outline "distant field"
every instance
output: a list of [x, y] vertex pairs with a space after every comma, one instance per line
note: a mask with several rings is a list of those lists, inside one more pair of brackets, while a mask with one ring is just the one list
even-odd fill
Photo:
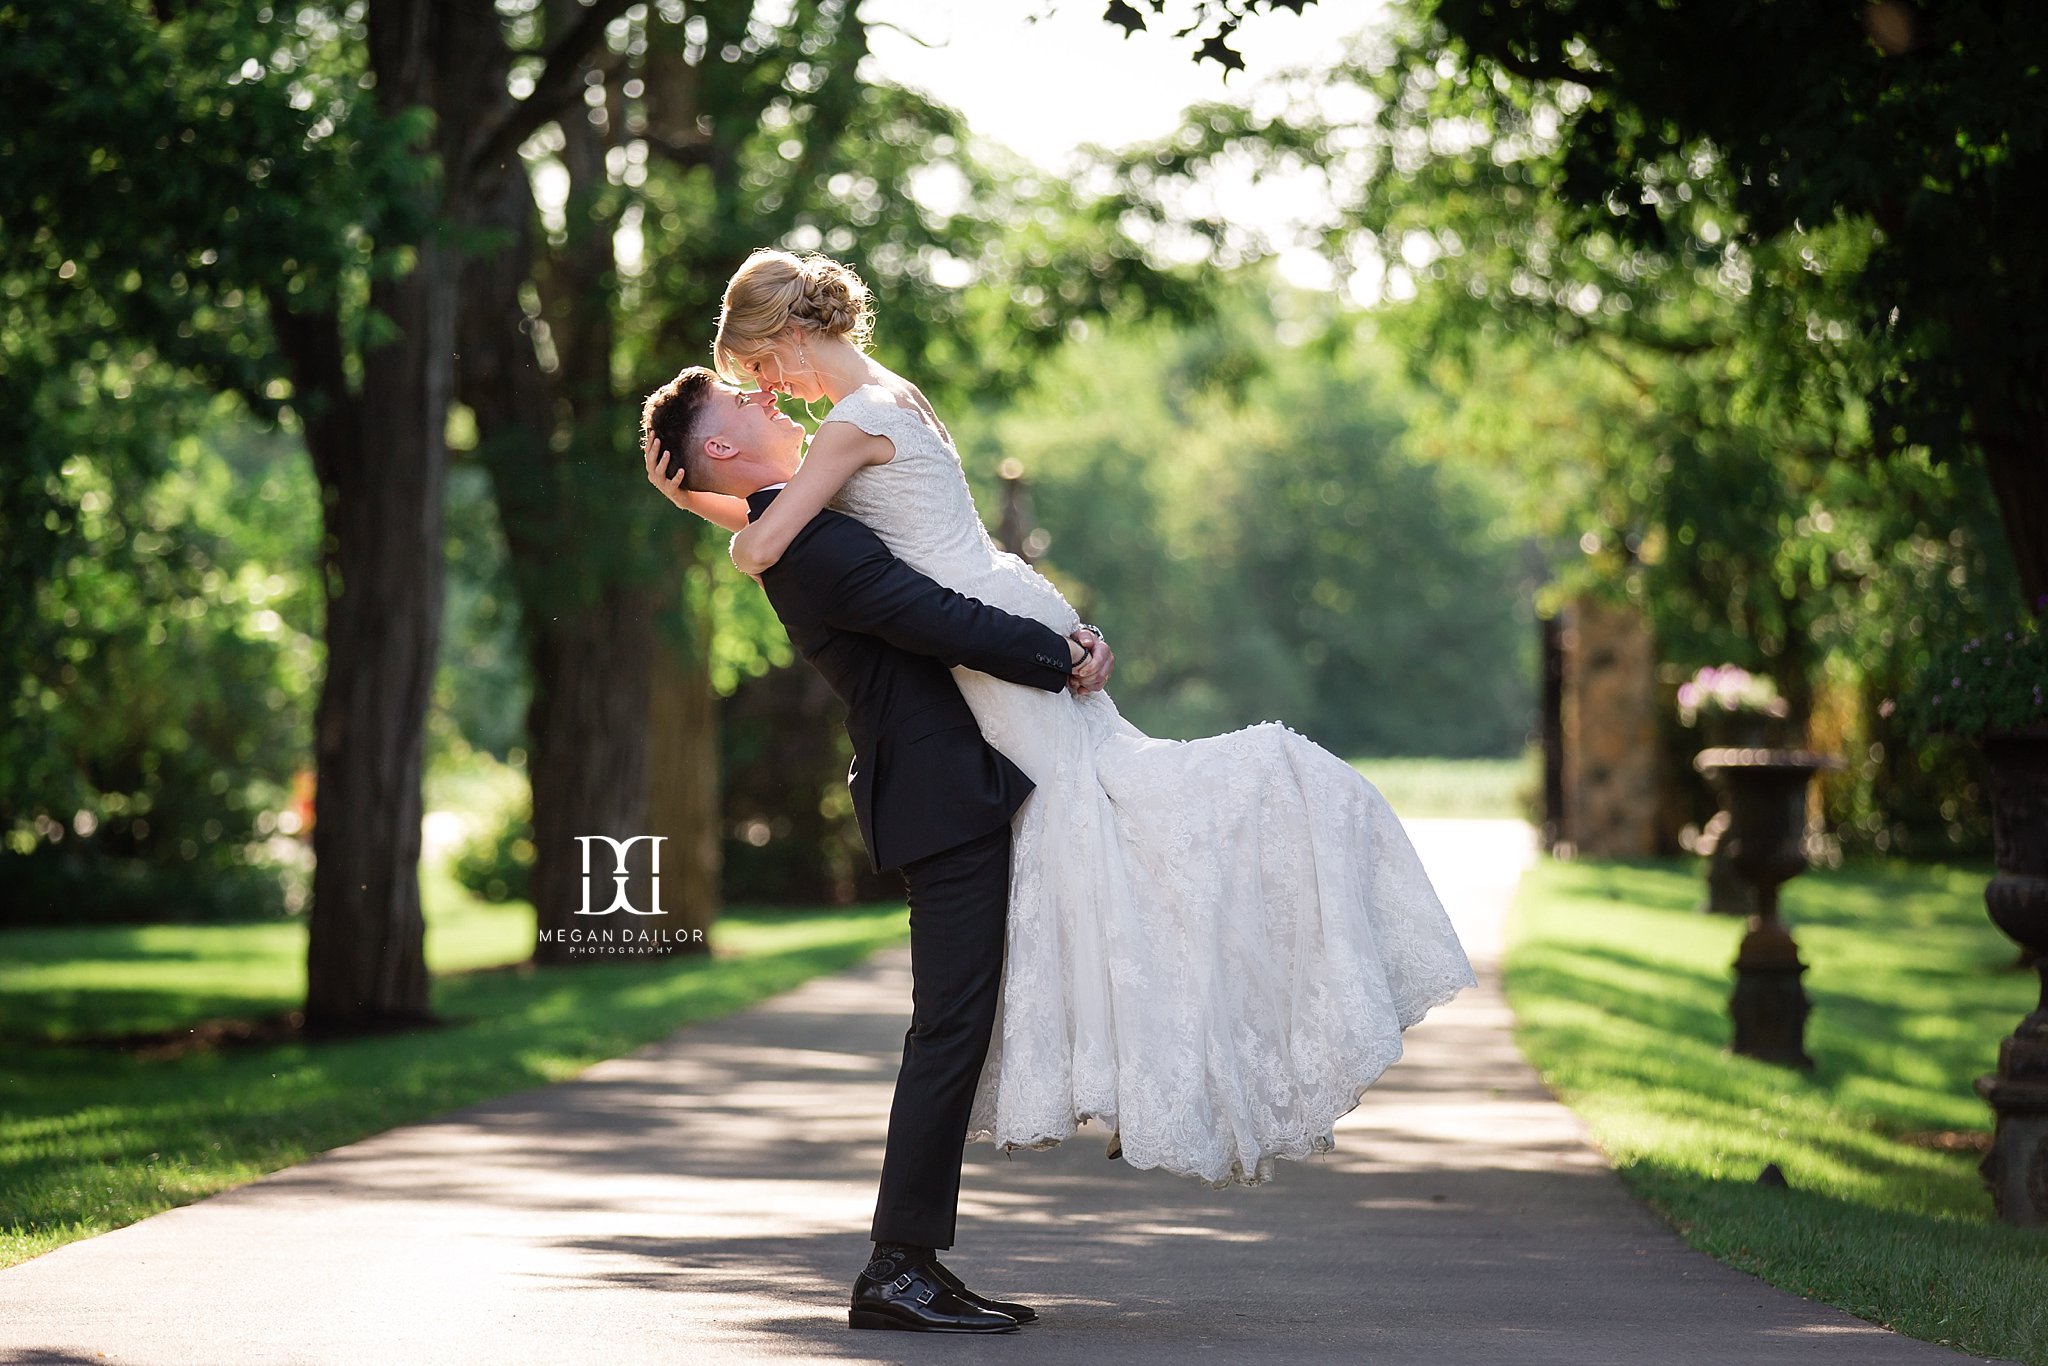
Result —
[[1400, 816], [1420, 818], [1532, 818], [1540, 777], [1537, 750], [1520, 757], [1495, 759], [1365, 758], [1350, 761], [1379, 789]]

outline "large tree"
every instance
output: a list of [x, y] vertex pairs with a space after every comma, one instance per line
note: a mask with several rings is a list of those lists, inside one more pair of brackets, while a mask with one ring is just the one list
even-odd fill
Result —
[[488, 0], [370, 0], [364, 7], [302, 7], [283, 17], [264, 6], [4, 5], [0, 19], [10, 93], [39, 109], [34, 126], [8, 125], [0, 236], [13, 274], [34, 280], [54, 312], [97, 320], [123, 344], [151, 349], [196, 381], [241, 395], [256, 412], [296, 416], [323, 489], [327, 663], [314, 729], [318, 784], [306, 1026], [316, 1032], [388, 1027], [430, 1014], [417, 878], [423, 727], [439, 633], [445, 428], [454, 384], [460, 276], [474, 209], [504, 181], [520, 142], [581, 91], [579, 68], [624, 0], [597, 0], [556, 31], [539, 78], [520, 96], [509, 83], [501, 16]]

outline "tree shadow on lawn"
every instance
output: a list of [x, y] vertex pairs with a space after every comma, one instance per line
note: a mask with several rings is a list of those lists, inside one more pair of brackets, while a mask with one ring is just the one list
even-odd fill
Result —
[[[1770, 1160], [1801, 1166], [1800, 1154], [1838, 1168], [1859, 1185], [1905, 1190], [1931, 1182], [1940, 1187], [1943, 1207], [1978, 1204], [1973, 1152], [1899, 1141], [1907, 1135], [1952, 1127], [1959, 1109], [1937, 1097], [1915, 1101], [1925, 1077], [1899, 1077], [1900, 1058], [1913, 1062], [1912, 1072], [1956, 1076], [1956, 1101], [1966, 1096], [1978, 1059], [1962, 1056], [1930, 1061], [1882, 1030], [1898, 1023], [1888, 1006], [1839, 992], [1815, 993], [1817, 1026], [1808, 1031], [1817, 1066], [1810, 1074], [1732, 1055], [1726, 1047], [1731, 1030], [1722, 996], [1729, 984], [1703, 969], [1682, 971], [1668, 963], [1613, 947], [1524, 945], [1510, 973], [1510, 989], [1524, 994], [1523, 1029], [1534, 1054], [1549, 1065], [1551, 1078], [1562, 1090], [1610, 1097], [1619, 1091], [1646, 1122], [1699, 1126], [1716, 1156], [1743, 1157], [1755, 1170]], [[1845, 1086], [1887, 1083], [1885, 1110], [1873, 1109], [1868, 1095], [1844, 1095]], [[1963, 1114], [1980, 1115], [1973, 1098]]]

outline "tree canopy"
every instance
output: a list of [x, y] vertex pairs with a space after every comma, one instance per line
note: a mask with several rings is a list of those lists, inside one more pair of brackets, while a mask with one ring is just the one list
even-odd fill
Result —
[[[1881, 454], [1913, 447], [1982, 465], [1995, 493], [2027, 603], [2037, 612], [2048, 599], [2048, 266], [2037, 245], [2048, 194], [2048, 104], [2038, 97], [2048, 39], [2048, 14], [1982, 0], [1818, 6], [1772, 3], [1673, 5], [1651, 0], [1565, 0], [1537, 5], [1484, 0], [1419, 0], [1399, 13], [1389, 52], [1360, 71], [1379, 103], [1388, 161], [1374, 173], [1404, 175], [1453, 146], [1482, 150], [1458, 162], [1465, 190], [1483, 193], [1507, 180], [1569, 212], [1557, 223], [1563, 239], [1612, 239], [1625, 250], [1694, 255], [1729, 241], [1786, 246], [1822, 295], [1815, 342], [1830, 345], [1829, 323], [1851, 329], [1866, 343], [1869, 444]], [[1195, 56], [1233, 64], [1227, 41], [1251, 13], [1300, 5], [1214, 0], [1180, 36], [1200, 35]], [[1112, 6], [1107, 19], [1128, 30], [1165, 11], [1163, 0]], [[1453, 256], [1486, 244], [1436, 229], [1436, 251]]]

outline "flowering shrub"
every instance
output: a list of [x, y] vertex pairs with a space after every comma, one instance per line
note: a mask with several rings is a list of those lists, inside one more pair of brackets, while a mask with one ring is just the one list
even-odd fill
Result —
[[1922, 736], [1945, 731], [1968, 735], [2048, 723], [2048, 639], [2036, 623], [2027, 623], [2000, 636], [1977, 637], [1936, 651], [1898, 698], [1887, 700], [1879, 709], [1885, 715], [1896, 713], [1903, 727]]
[[1751, 673], [1731, 663], [1701, 668], [1677, 690], [1678, 715], [1682, 725], [1694, 727], [1704, 711], [1784, 718], [1788, 712], [1788, 706], [1769, 677]]

